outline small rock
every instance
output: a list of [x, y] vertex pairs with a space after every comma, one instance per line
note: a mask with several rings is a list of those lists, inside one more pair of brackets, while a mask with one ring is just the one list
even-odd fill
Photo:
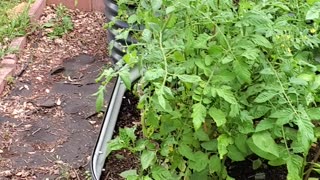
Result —
[[58, 66], [53, 68], [50, 70], [50, 75], [58, 74], [59, 73], [63, 72], [65, 69], [66, 68], [62, 66]]
[[56, 105], [60, 106], [62, 102], [59, 97], [56, 103]]
[[56, 104], [56, 103], [54, 99], [50, 98], [48, 99], [42, 100], [44, 99], [38, 100], [37, 105], [40, 107], [51, 108], [57, 105]]
[[49, 89], [45, 89], [45, 91], [46, 93], [50, 93], [50, 90]]
[[96, 121], [89, 121], [90, 124], [95, 125], [96, 123]]
[[0, 173], [0, 177], [5, 177], [12, 176], [12, 172], [9, 170], [5, 170], [7, 171], [1, 171]]
[[0, 150], [0, 154], [4, 152], [1, 148]]

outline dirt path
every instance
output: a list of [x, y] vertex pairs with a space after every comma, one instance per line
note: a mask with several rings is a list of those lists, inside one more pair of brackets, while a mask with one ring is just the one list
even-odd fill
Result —
[[[74, 24], [74, 30], [61, 38], [53, 40], [47, 37], [47, 32], [51, 30], [40, 28], [30, 35], [26, 50], [21, 54], [19, 62], [20, 67], [17, 71], [17, 78], [13, 79], [11, 86], [1, 98], [0, 105], [0, 179], [85, 179], [88, 164], [92, 150], [97, 138], [103, 114], [95, 114], [95, 98], [91, 95], [97, 91], [98, 85], [94, 82], [102, 67], [110, 63], [106, 56], [106, 34], [102, 27], [105, 20], [102, 14], [96, 13], [87, 13], [76, 11], [68, 11]], [[55, 16], [53, 7], [48, 7], [41, 19], [42, 25]]]

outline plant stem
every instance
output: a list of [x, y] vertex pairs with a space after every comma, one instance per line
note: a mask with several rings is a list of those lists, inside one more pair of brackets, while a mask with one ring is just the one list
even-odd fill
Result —
[[310, 166], [306, 172], [305, 175], [304, 180], [308, 180], [313, 169], [314, 165], [318, 159], [320, 155], [320, 140], [317, 144], [317, 151], [316, 155], [315, 155], [313, 160], [312, 161]]

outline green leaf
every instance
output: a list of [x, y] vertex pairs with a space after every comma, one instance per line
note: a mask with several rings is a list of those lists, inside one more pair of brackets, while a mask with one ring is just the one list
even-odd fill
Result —
[[208, 49], [207, 42], [209, 40], [213, 37], [205, 33], [201, 33], [203, 34], [200, 34], [194, 42], [194, 48], [201, 49]]
[[148, 168], [149, 166], [153, 164], [153, 160], [154, 160], [156, 156], [156, 152], [147, 150], [146, 150], [142, 152], [141, 158], [141, 162], [142, 168], [143, 170]]
[[277, 93], [270, 91], [265, 91], [261, 93], [255, 98], [254, 102], [261, 103], [263, 103], [271, 99], [275, 96], [277, 95]]
[[243, 134], [239, 134], [235, 137], [234, 141], [236, 146], [242, 153], [246, 155], [247, 154], [249, 154], [249, 150], [247, 144], [247, 136]]
[[261, 51], [255, 48], [251, 49], [248, 49], [243, 53], [240, 55], [250, 60], [254, 60], [258, 58], [259, 56], [259, 52]]
[[[269, 132], [267, 131], [263, 131], [261, 132], [257, 132], [252, 135], [252, 141], [256, 147], [260, 149], [260, 150], [264, 152], [269, 153], [276, 157], [279, 157], [279, 151], [278, 147], [276, 143]], [[254, 151], [256, 149], [251, 149], [253, 152], [258, 153]], [[273, 158], [269, 160], [271, 160], [274, 158], [272, 157], [270, 158]], [[259, 154], [258, 154], [259, 156], [261, 155]], [[261, 157], [263, 157], [262, 155]]]
[[178, 147], [178, 152], [183, 156], [191, 160], [195, 160], [193, 155], [193, 151], [188, 145], [182, 144]]
[[127, 21], [129, 24], [132, 24], [136, 22], [137, 20], [137, 16], [138, 15], [134, 14], [130, 16]]
[[308, 20], [314, 20], [319, 18], [320, 16], [320, 3], [318, 2], [317, 2], [307, 11], [305, 19]]
[[158, 166], [153, 167], [151, 171], [152, 176], [154, 180], [161, 180], [165, 179], [172, 180], [172, 176], [168, 169], [165, 168], [165, 167], [157, 165]]
[[228, 149], [228, 153], [227, 156], [233, 161], [241, 161], [245, 160], [245, 155], [234, 145], [229, 145], [227, 149]]
[[235, 59], [230, 55], [229, 55], [225, 57], [221, 60], [222, 64], [226, 64], [233, 61]]
[[201, 81], [201, 78], [199, 76], [195, 75], [178, 75], [178, 78], [183, 82], [192, 83], [196, 83]]
[[96, 103], [96, 111], [99, 112], [101, 111], [104, 104], [104, 98], [105, 88], [104, 86], [100, 86], [98, 92], [97, 92], [93, 95], [97, 96]]
[[162, 5], [162, 0], [151, 0], [151, 4], [152, 8], [154, 11], [160, 9]]
[[251, 74], [249, 70], [249, 68], [247, 64], [238, 60], [237, 61], [233, 61], [233, 69], [236, 74], [237, 74], [237, 78], [238, 78], [240, 82], [245, 82], [249, 84], [250, 84], [252, 80], [251, 79]]
[[126, 88], [130, 90], [131, 88], [131, 84], [130, 73], [127, 71], [121, 71], [120, 70], [119, 75], [121, 79], [124, 83], [126, 87]]
[[256, 127], [255, 133], [256, 132], [258, 132], [274, 128], [275, 120], [269, 119], [263, 119], [265, 120], [261, 120], [257, 126]]
[[157, 79], [164, 76], [164, 70], [160, 68], [156, 68], [158, 69], [151, 69], [146, 71], [143, 77], [145, 80], [150, 81]]
[[130, 176], [138, 176], [137, 171], [136, 169], [129, 169], [131, 170], [127, 170], [119, 174], [120, 176], [124, 178], [128, 178]]
[[219, 127], [225, 124], [227, 120], [226, 121], [226, 116], [223, 111], [220, 110], [213, 107], [212, 106], [209, 110], [209, 115], [213, 118], [217, 125]]
[[263, 163], [262, 162], [260, 158], [258, 159], [253, 161], [252, 166], [253, 170], [256, 170], [260, 168]]
[[254, 35], [252, 35], [252, 39], [251, 40], [256, 44], [263, 47], [270, 48], [268, 49], [272, 48], [272, 44], [264, 37], [262, 35], [256, 34]]
[[303, 179], [302, 177], [301, 170], [303, 166], [303, 158], [298, 155], [290, 155], [288, 159], [287, 160], [287, 167], [288, 171], [287, 180], [294, 180]]
[[107, 155], [108, 155], [113, 151], [119, 150], [127, 147], [125, 145], [123, 142], [120, 138], [121, 137], [117, 137], [114, 139], [110, 140], [107, 144]]
[[206, 115], [207, 111], [205, 105], [204, 107], [201, 103], [197, 103], [192, 106], [193, 111], [191, 117], [192, 115], [194, 128], [196, 130], [200, 128], [202, 124], [205, 120]]
[[212, 172], [212, 175], [215, 171], [218, 175], [221, 172], [222, 168], [222, 164], [218, 156], [216, 155], [214, 155], [210, 157], [209, 164], [209, 170], [211, 174]]
[[201, 143], [201, 147], [208, 151], [212, 151], [214, 152], [218, 150], [218, 147], [217, 140], [213, 139], [213, 140], [207, 142]]
[[208, 135], [204, 130], [203, 128], [199, 128], [195, 133], [195, 137], [200, 141], [209, 141], [210, 139]]
[[275, 112], [274, 112], [268, 117], [272, 118], [276, 118], [277, 119], [276, 122], [277, 125], [281, 126], [290, 122], [294, 117], [294, 113], [290, 108], [286, 108], [286, 109], [279, 110]]
[[150, 41], [152, 37], [152, 32], [148, 29], [144, 29], [142, 33], [142, 39], [146, 42], [150, 42]]
[[310, 108], [306, 110], [306, 111], [308, 115], [311, 120], [320, 120], [320, 108]]
[[166, 8], [166, 14], [169, 14], [175, 10], [175, 7], [174, 6], [170, 6]]
[[195, 171], [199, 172], [203, 170], [207, 167], [208, 161], [208, 156], [207, 154], [200, 151], [196, 151], [198, 152], [194, 153], [194, 160], [190, 160], [189, 162], [189, 166], [190, 168], [195, 170]]
[[252, 138], [248, 138], [247, 143], [252, 152], [261, 157], [268, 160], [274, 160], [278, 158], [278, 157], [273, 155], [273, 154], [267, 152], [261, 149], [254, 144]]
[[218, 142], [218, 150], [220, 159], [223, 159], [224, 157], [228, 152], [227, 147], [231, 144], [233, 144], [233, 140], [231, 136], [230, 138], [229, 136], [225, 134], [222, 134], [217, 138]]
[[234, 96], [232, 91], [228, 89], [215, 89], [215, 90], [218, 95], [219, 96], [231, 104], [237, 104], [237, 100], [236, 100], [235, 96]]

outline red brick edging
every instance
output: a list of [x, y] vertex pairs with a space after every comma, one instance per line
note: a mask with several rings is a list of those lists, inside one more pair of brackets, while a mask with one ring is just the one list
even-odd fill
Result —
[[[2, 94], [9, 78], [13, 76], [17, 67], [17, 62], [18, 58], [17, 54], [8, 54], [1, 60], [0, 61], [0, 95]], [[40, 17], [43, 12], [46, 5], [46, 0], [36, 0], [32, 5], [30, 8], [29, 13], [31, 23], [35, 23]], [[19, 37], [14, 39], [13, 39], [9, 46], [10, 49], [14, 50], [18, 53], [20, 53], [25, 47], [27, 42], [26, 41], [26, 37]]]

